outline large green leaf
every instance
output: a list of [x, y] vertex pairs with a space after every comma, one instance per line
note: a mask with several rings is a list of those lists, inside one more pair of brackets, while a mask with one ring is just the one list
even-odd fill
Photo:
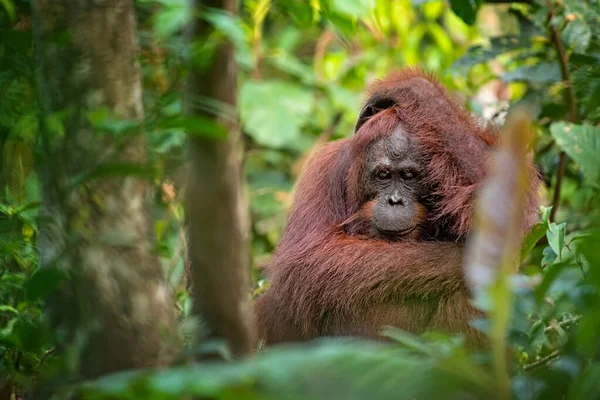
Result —
[[463, 374], [464, 360], [449, 356], [439, 362], [452, 362], [453, 369], [444, 364], [443, 371], [437, 367], [435, 358], [421, 357], [397, 347], [352, 340], [335, 341], [322, 340], [312, 344], [277, 346], [256, 357], [232, 364], [218, 363], [173, 368], [155, 373], [147, 371], [126, 372], [105, 377], [86, 385], [87, 398], [100, 399], [129, 399], [140, 398], [181, 399], [187, 395], [204, 396], [214, 399], [345, 399], [387, 399], [442, 398], [446, 399], [463, 398], [480, 398], [491, 395], [492, 388], [482, 386], [469, 381]]
[[307, 119], [313, 107], [314, 100], [311, 92], [298, 85], [278, 80], [268, 81], [251, 81], [242, 86], [239, 101], [241, 117], [245, 129], [259, 144], [274, 148], [293, 147], [300, 138], [301, 134], [300, 128]]
[[551, 124], [550, 131], [557, 143], [567, 154], [572, 159], [582, 168], [587, 178], [594, 182], [598, 181], [600, 177], [600, 128], [583, 124], [574, 124], [563, 122], [559, 122]]

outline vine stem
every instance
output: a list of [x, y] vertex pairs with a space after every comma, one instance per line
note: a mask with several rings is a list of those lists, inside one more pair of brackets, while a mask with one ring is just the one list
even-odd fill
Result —
[[[554, 15], [554, 5], [551, 0], [549, 3], [548, 25], [550, 30], [552, 42], [558, 57], [561, 73], [561, 79], [565, 86], [563, 93], [564, 99], [569, 108], [569, 112], [567, 117], [567, 121], [574, 123], [579, 120], [577, 102], [570, 75], [568, 68], [568, 56], [558, 31], [552, 23], [552, 19]], [[563, 179], [567, 163], [567, 156], [565, 152], [561, 150], [559, 161], [555, 189], [553, 196], [552, 207], [550, 214], [550, 221], [554, 221], [560, 204], [560, 198]]]
[[532, 370], [547, 364], [551, 361], [556, 358], [561, 354], [559, 350], [555, 350], [547, 356], [544, 357], [536, 361], [529, 364], [523, 366], [523, 370], [527, 371]]

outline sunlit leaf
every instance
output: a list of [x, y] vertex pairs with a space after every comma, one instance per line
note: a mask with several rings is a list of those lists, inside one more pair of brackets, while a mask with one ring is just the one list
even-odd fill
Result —
[[337, 13], [351, 17], [356, 17], [360, 18], [368, 15], [370, 11], [374, 9], [375, 5], [375, 0], [330, 0], [331, 8]]
[[277, 80], [268, 81], [251, 81], [242, 86], [240, 93], [240, 99], [239, 104], [242, 121], [247, 132], [260, 144], [274, 148], [291, 147], [300, 139], [300, 129], [313, 107], [313, 96], [311, 92], [300, 86]]

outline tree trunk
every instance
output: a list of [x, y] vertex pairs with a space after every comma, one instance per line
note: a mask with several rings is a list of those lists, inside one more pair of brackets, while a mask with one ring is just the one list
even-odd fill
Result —
[[[249, 230], [247, 205], [243, 182], [241, 131], [239, 125], [219, 115], [210, 116], [228, 128], [228, 140], [214, 140], [193, 135], [189, 137], [190, 167], [186, 192], [186, 215], [189, 232], [189, 250], [194, 288], [195, 310], [201, 317], [207, 329], [206, 337], [226, 340], [232, 353], [238, 355], [246, 353], [254, 346], [254, 331], [251, 320], [249, 265]], [[202, 115], [201, 111], [197, 104], [210, 97], [235, 108], [237, 93], [237, 70], [232, 43], [223, 41], [216, 50], [210, 66], [201, 70], [194, 64], [188, 80], [186, 110], [189, 115]], [[213, 28], [198, 16], [190, 25], [190, 40], [205, 40]], [[233, 13], [237, 11], [237, 0], [209, 0], [201, 3], [206, 6]], [[192, 0], [190, 14], [200, 15], [200, 2]]]
[[67, 337], [81, 347], [79, 373], [87, 378], [122, 369], [165, 365], [173, 358], [179, 344], [175, 311], [159, 260], [154, 253], [151, 183], [137, 176], [118, 175], [81, 181], [81, 176], [107, 164], [124, 163], [143, 165], [146, 161], [146, 146], [144, 135], [138, 132], [127, 137], [101, 132], [90, 124], [87, 112], [103, 108], [121, 118], [140, 121], [143, 117], [141, 78], [137, 59], [136, 26], [133, 0], [36, 0], [34, 4], [34, 26], [40, 99], [46, 116], [62, 116], [62, 129], [56, 129], [56, 122], [42, 123], [42, 139], [44, 162], [39, 172], [42, 179], [43, 196], [38, 243], [42, 268], [57, 268], [67, 273], [67, 278], [51, 305], [51, 319], [67, 332]]

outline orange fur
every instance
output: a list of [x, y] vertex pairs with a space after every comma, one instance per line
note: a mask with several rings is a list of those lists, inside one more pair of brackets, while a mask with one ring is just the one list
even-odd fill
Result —
[[[393, 325], [415, 333], [430, 329], [469, 333], [472, 341], [479, 343], [482, 337], [467, 325], [470, 319], [480, 313], [469, 304], [469, 294], [462, 268], [464, 238], [471, 232], [474, 196], [486, 174], [490, 153], [497, 141], [497, 131], [477, 121], [457, 104], [443, 87], [429, 76], [412, 69], [395, 73], [373, 85], [369, 92], [372, 98], [388, 98], [394, 101], [392, 106], [374, 115], [359, 128], [354, 137], [326, 144], [310, 160], [298, 182], [294, 204], [281, 240], [267, 269], [273, 284], [268, 292], [256, 301], [256, 315], [261, 336], [269, 343], [305, 340], [326, 335], [348, 335], [378, 338], [382, 325]], [[439, 197], [434, 211], [420, 214], [427, 224], [442, 220], [455, 237], [455, 242], [418, 241], [411, 238], [397, 242], [387, 242], [350, 227], [362, 218], [369, 216], [369, 203], [362, 204], [358, 177], [363, 167], [361, 155], [368, 144], [391, 133], [401, 123], [407, 133], [416, 137], [426, 157], [427, 182]], [[537, 189], [540, 180], [533, 164], [529, 162], [528, 167], [531, 183], [523, 226], [523, 233], [534, 220], [538, 204]]]

